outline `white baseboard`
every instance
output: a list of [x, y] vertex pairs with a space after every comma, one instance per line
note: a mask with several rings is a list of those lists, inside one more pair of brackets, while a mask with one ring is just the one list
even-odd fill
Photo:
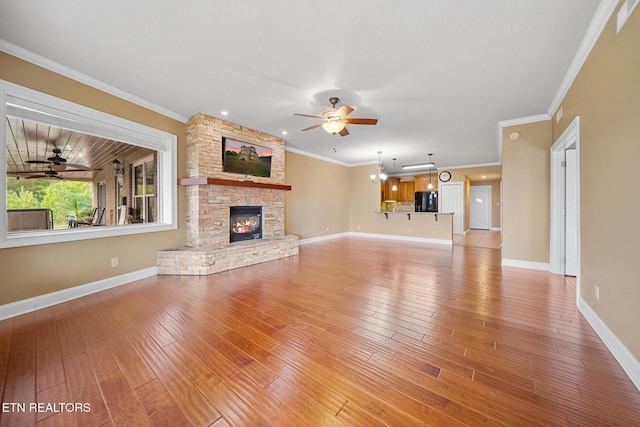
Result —
[[16, 316], [61, 303], [107, 289], [115, 287], [138, 280], [157, 275], [157, 267], [149, 268], [104, 279], [90, 283], [73, 287], [18, 301], [0, 306], [0, 320]]
[[343, 232], [345, 233], [340, 233], [315, 237], [304, 239], [299, 240], [298, 244], [301, 245], [327, 240], [348, 236], [350, 234], [347, 232]]
[[429, 243], [442, 244], [452, 246], [453, 244], [453, 239], [439, 239], [427, 238], [408, 236], [399, 235], [379, 234], [371, 233], [349, 232], [349, 236], [384, 239], [416, 242]]
[[621, 366], [638, 390], [640, 391], [640, 363], [624, 345], [613, 333], [606, 325], [586, 302], [586, 301], [579, 296], [577, 305], [579, 310]]
[[501, 231], [501, 227], [492, 227], [491, 226], [490, 231]]
[[501, 264], [503, 266], [519, 268], [537, 270], [545, 271], [549, 271], [550, 267], [549, 263], [534, 262], [530, 261], [503, 258]]

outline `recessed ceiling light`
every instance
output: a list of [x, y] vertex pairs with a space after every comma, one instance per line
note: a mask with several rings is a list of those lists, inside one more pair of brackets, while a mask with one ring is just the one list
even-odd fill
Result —
[[483, 179], [484, 179], [487, 177], [484, 175], [480, 177]]
[[285, 130], [281, 132], [283, 136], [284, 135], [287, 135], [289, 133]]
[[229, 114], [228, 111], [221, 111], [220, 114], [224, 116], [227, 116]]

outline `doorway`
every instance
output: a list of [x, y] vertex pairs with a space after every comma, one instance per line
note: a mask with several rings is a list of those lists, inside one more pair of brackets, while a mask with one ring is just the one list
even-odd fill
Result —
[[453, 213], [453, 234], [463, 234], [464, 210], [464, 203], [463, 182], [454, 182], [450, 183], [440, 183], [439, 192], [440, 213]]
[[551, 169], [551, 193], [550, 202], [551, 207], [550, 224], [550, 273], [576, 276], [576, 299], [580, 294], [580, 184], [580, 137], [579, 130], [580, 120], [577, 116], [552, 146], [550, 163]]
[[470, 186], [470, 205], [469, 228], [474, 229], [478, 229], [489, 230], [491, 227], [491, 186]]

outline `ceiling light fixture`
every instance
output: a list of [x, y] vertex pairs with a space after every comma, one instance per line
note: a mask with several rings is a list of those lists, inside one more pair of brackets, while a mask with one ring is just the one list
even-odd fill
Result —
[[323, 129], [329, 133], [334, 134], [335, 136], [335, 134], [340, 132], [345, 128], [346, 124], [345, 122], [339, 119], [331, 119], [321, 124], [323, 128]]
[[408, 165], [403, 165], [402, 168], [405, 169], [413, 169], [428, 168], [432, 168], [435, 166], [434, 163], [430, 162], [426, 163], [424, 163]]
[[429, 182], [427, 186], [428, 191], [433, 189], [433, 185], [431, 181], [432, 175], [433, 166], [435, 166], [435, 165], [431, 160], [432, 153], [429, 154], [429, 163], [432, 165], [430, 170], [429, 171]]
[[386, 181], [387, 177], [387, 176], [384, 172], [383, 174], [384, 167], [381, 161], [381, 155], [382, 151], [378, 151], [379, 160], [378, 163], [378, 174], [376, 175], [370, 175], [371, 181], [373, 183], [378, 182], [382, 182]]
[[229, 114], [228, 111], [221, 111], [220, 114], [224, 116], [227, 116]]

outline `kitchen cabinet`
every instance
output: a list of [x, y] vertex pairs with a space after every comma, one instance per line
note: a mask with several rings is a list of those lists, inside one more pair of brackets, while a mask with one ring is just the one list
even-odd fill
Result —
[[400, 182], [398, 185], [398, 201], [414, 201], [415, 197], [414, 192], [415, 194], [415, 187], [413, 181], [409, 181], [405, 182]]
[[380, 184], [381, 190], [381, 201], [388, 200], [398, 200], [398, 190], [394, 191], [392, 189], [394, 185], [398, 187], [399, 182], [399, 178], [394, 178], [390, 177], [384, 182]]
[[415, 186], [413, 191], [436, 191], [438, 186], [438, 178], [437, 174], [431, 174], [431, 182], [433, 185], [433, 189], [428, 189], [428, 185], [430, 181], [429, 174], [425, 175], [418, 175], [414, 177]]

